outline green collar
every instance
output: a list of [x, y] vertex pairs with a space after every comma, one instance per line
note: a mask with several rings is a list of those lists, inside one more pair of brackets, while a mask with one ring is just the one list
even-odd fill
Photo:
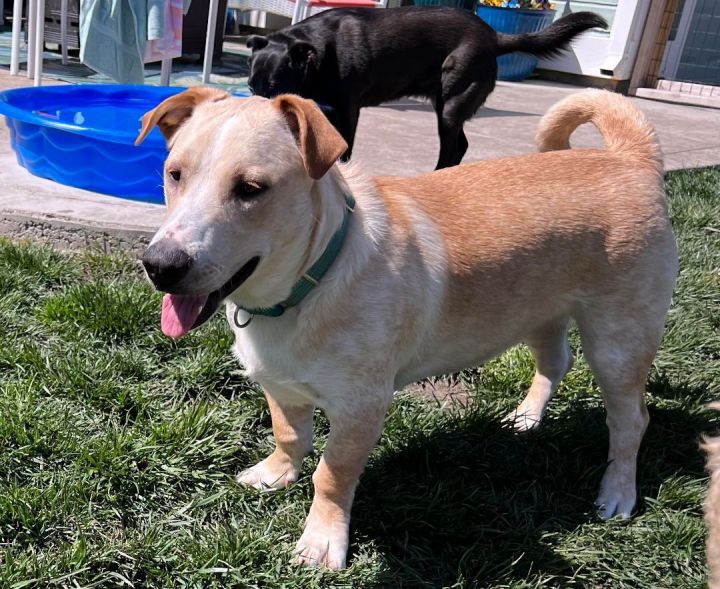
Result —
[[[295, 284], [288, 298], [282, 302], [268, 308], [245, 308], [237, 306], [234, 317], [234, 321], [237, 327], [242, 328], [247, 326], [255, 315], [274, 317], [279, 317], [289, 308], [296, 306], [309, 294], [331, 267], [341, 249], [347, 234], [351, 215], [355, 209], [356, 202], [352, 195], [344, 193], [345, 205], [343, 221], [340, 227], [331, 238], [325, 250], [318, 260], [311, 266]], [[249, 320], [244, 323], [238, 321], [238, 310], [243, 310], [251, 316]]]

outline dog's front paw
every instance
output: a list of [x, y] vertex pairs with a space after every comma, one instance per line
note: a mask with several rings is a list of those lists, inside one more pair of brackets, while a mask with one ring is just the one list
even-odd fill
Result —
[[527, 432], [538, 428], [542, 421], [545, 411], [545, 405], [539, 405], [534, 403], [526, 398], [518, 407], [505, 417], [502, 421], [509, 424], [518, 432]]
[[241, 484], [253, 487], [260, 490], [269, 491], [282, 489], [297, 481], [300, 469], [287, 457], [273, 453], [269, 457], [250, 468], [243, 471], [237, 475], [237, 482]]
[[326, 525], [322, 522], [314, 523], [309, 516], [304, 532], [296, 545], [294, 562], [306, 566], [324, 566], [332, 570], [339, 570], [345, 568], [349, 537], [349, 530], [346, 524], [338, 523]]
[[513, 429], [517, 432], [526, 432], [534, 430], [540, 426], [542, 418], [533, 414], [521, 413], [516, 410], [507, 415], [502, 421], [512, 426]]
[[634, 477], [630, 481], [628, 476], [623, 476], [619, 468], [613, 468], [614, 464], [610, 463], [601, 483], [600, 493], [595, 503], [598, 507], [598, 513], [599, 517], [605, 520], [618, 516], [622, 519], [630, 519], [636, 502], [636, 493]]

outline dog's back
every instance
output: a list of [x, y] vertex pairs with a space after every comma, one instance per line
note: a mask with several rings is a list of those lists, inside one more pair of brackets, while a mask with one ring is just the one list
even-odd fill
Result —
[[[434, 96], [442, 66], [448, 55], [459, 46], [463, 46], [481, 62], [495, 63], [495, 55], [499, 52], [497, 35], [493, 29], [470, 12], [446, 7], [402, 7], [386, 10], [376, 10], [344, 8], [322, 12], [288, 28], [269, 34], [267, 44], [260, 47], [251, 39], [248, 44], [254, 49], [249, 82], [255, 93], [266, 97], [282, 92], [292, 92], [322, 102], [333, 103], [338, 97], [351, 93], [361, 106], [368, 106], [409, 95]], [[271, 58], [271, 54], [282, 56], [293, 52], [292, 47], [299, 42], [309, 42], [313, 53], [307, 61], [297, 65], [306, 68], [305, 76], [298, 78], [292, 68], [284, 68], [281, 62]]]
[[[448, 225], [461, 216], [465, 230], [447, 243], [465, 261], [475, 251], [480, 263], [486, 263], [493, 251], [513, 242], [520, 248], [543, 242], [556, 245], [558, 260], [578, 256], [588, 260], [588, 252], [567, 247], [569, 237], [561, 243], [557, 236], [574, 236], [582, 241], [588, 232], [597, 233], [603, 255], [614, 256], [636, 255], [646, 243], [655, 243], [661, 234], [670, 243], [672, 239], [663, 188], [661, 154], [651, 126], [628, 99], [610, 92], [590, 90], [569, 97], [553, 106], [540, 122], [537, 141], [541, 154], [472, 163], [411, 178], [378, 178], [377, 182], [384, 193], [409, 195], [433, 219]], [[593, 123], [605, 138], [605, 149], [569, 149], [569, 137], [576, 127], [587, 122]], [[593, 274], [602, 270], [599, 258]], [[449, 191], [454, 195], [451, 201], [446, 198]]]
[[[497, 56], [518, 50], [540, 56], [549, 56], [560, 52], [576, 36], [589, 28], [606, 26], [605, 20], [595, 14], [586, 12], [571, 13], [539, 33], [511, 35], [499, 34], [482, 20], [468, 11], [443, 6], [423, 7], [407, 6], [384, 10], [340, 8], [320, 13], [266, 37], [251, 37], [248, 42], [256, 58], [251, 65], [250, 84], [259, 95], [268, 96], [283, 92], [290, 92], [318, 100], [332, 101], [337, 95], [351, 92], [359, 101], [359, 106], [369, 106], [410, 95], [435, 98], [441, 73], [461, 69], [469, 77], [461, 82], [463, 86], [485, 74], [494, 79], [496, 72], [495, 60]], [[266, 54], [292, 54], [293, 46], [299, 43], [307, 43], [312, 54], [303, 56], [295, 69], [305, 68], [305, 75], [299, 78], [284, 70], [277, 59], [268, 60]], [[337, 87], [336, 81], [342, 81], [344, 87]]]

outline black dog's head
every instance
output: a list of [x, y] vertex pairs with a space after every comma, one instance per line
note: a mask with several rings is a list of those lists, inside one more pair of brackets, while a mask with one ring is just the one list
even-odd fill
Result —
[[247, 46], [252, 49], [250, 64], [249, 88], [254, 94], [268, 98], [287, 93], [303, 95], [303, 88], [309, 77], [316, 68], [318, 60], [318, 53], [311, 43], [287, 37], [266, 37], [254, 35], [247, 40]]

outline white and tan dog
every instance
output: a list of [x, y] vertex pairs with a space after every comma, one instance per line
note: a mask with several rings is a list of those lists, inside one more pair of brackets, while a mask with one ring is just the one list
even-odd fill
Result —
[[[395, 390], [421, 378], [479, 365], [520, 341], [528, 343], [538, 367], [528, 395], [509, 419], [521, 430], [538, 424], [555, 388], [572, 365], [566, 334], [571, 319], [579, 325], [584, 353], [603, 392], [610, 436], [608, 464], [597, 501], [603, 516], [629, 517], [636, 500], [636, 457], [649, 418], [643, 401], [646, 376], [660, 341], [677, 271], [677, 253], [665, 203], [659, 150], [650, 125], [626, 98], [599, 90], [575, 94], [555, 105], [539, 124], [539, 154], [468, 164], [412, 178], [367, 178], [335, 163], [347, 145], [312, 102], [293, 96], [239, 99], [217, 90], [198, 87], [168, 99], [144, 117], [139, 142], [158, 124], [171, 148], [165, 167], [165, 190], [169, 214], [143, 258], [150, 280], [165, 293], [161, 326], [167, 335], [178, 338], [210, 318], [224, 300], [236, 338], [234, 349], [248, 376], [263, 385], [271, 411], [277, 449], [266, 459], [239, 475], [239, 482], [261, 488], [282, 488], [297, 479], [302, 460], [311, 450], [313, 410], [319, 406], [329, 417], [331, 434], [313, 477], [315, 495], [297, 550], [299, 562], [320, 563], [335, 569], [345, 566], [351, 505], [358, 479], [379, 436]], [[606, 149], [569, 149], [569, 135], [584, 122], [594, 122], [606, 141]], [[261, 314], [279, 308], [279, 317]]]

